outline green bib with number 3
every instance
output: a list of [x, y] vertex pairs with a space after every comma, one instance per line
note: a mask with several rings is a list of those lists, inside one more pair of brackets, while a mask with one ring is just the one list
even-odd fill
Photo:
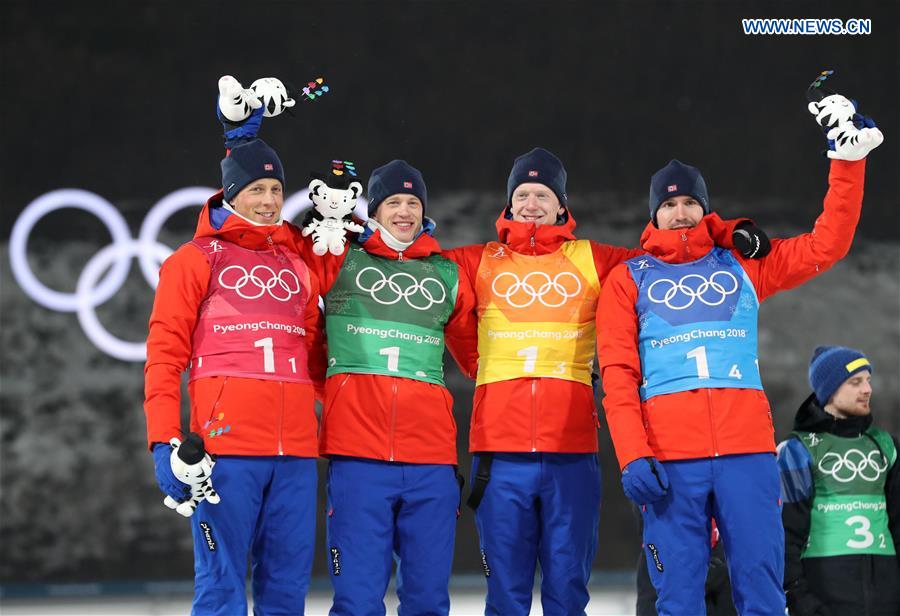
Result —
[[396, 260], [373, 256], [360, 247], [353, 247], [348, 251], [336, 281], [325, 297], [326, 328], [329, 356], [327, 375], [342, 373], [376, 374], [408, 378], [443, 385], [444, 328], [455, 306], [458, 288], [457, 265], [438, 255], [413, 260]]
[[876, 428], [870, 428], [857, 438], [840, 437], [827, 433], [793, 432], [794, 436], [802, 442], [811, 455], [815, 492], [811, 507], [809, 541], [801, 557], [823, 557], [851, 554], [895, 555], [895, 547], [889, 530], [885, 494], [885, 484], [888, 471], [896, 461], [897, 453], [890, 435]]

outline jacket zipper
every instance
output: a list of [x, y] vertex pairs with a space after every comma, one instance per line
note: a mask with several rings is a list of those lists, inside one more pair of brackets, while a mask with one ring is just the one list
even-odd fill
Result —
[[715, 428], [713, 418], [713, 412], [711, 396], [711, 388], [705, 388], [707, 394], [708, 410], [710, 422], [712, 444], [713, 446], [714, 456], [718, 457], [719, 455], [715, 433]]
[[690, 245], [688, 242], [688, 238], [685, 232], [681, 233], [681, 238], [684, 243], [684, 248], [685, 258], [689, 260], [690, 254]]
[[532, 255], [536, 255], [535, 244], [536, 244], [534, 235], [533, 234], [530, 238], [530, 246], [532, 250]]
[[537, 380], [533, 378], [531, 382], [531, 390], [532, 398], [531, 402], [532, 418], [532, 446], [531, 451], [536, 452], [536, 403], [536, 390]]
[[397, 260], [399, 261], [403, 261], [403, 252], [399, 250]]
[[390, 450], [389, 461], [394, 462], [394, 442], [396, 419], [397, 385], [396, 378], [392, 378], [392, 394], [391, 417], [391, 421], [389, 439], [389, 444]]
[[284, 383], [279, 380], [279, 384], [281, 395], [281, 399], [279, 423], [278, 438], [278, 456], [284, 456], [283, 445], [283, 431], [284, 409], [285, 404], [284, 399]]
[[207, 429], [212, 422], [214, 417], [218, 417], [216, 411], [219, 407], [221, 398], [229, 377], [225, 376], [220, 387], [214, 403], [208, 416], [207, 421], [203, 428], [205, 434]]
[[327, 416], [330, 412], [343, 388], [349, 380], [351, 373], [347, 373], [339, 385], [338, 390], [331, 398], [330, 403], [327, 407], [323, 408], [322, 416], [319, 428], [320, 435], [327, 418]]

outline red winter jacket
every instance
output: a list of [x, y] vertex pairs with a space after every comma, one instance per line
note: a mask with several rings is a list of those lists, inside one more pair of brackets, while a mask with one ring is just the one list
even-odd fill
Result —
[[[203, 424], [221, 414], [235, 429], [217, 437], [205, 439], [207, 451], [218, 454], [261, 456], [268, 455], [317, 456], [317, 422], [314, 409], [315, 385], [229, 376], [197, 378], [188, 384], [191, 410], [190, 429], [203, 435]], [[187, 369], [191, 356], [191, 341], [200, 306], [207, 293], [211, 270], [206, 256], [194, 244], [186, 243], [163, 263], [150, 319], [145, 370], [145, 408], [149, 445], [182, 436], [180, 416], [181, 374]], [[210, 222], [212, 209], [221, 207], [222, 195], [220, 191], [208, 201], [200, 214], [195, 237], [216, 237], [252, 250], [266, 250], [272, 243], [284, 245], [295, 251], [294, 234], [300, 233], [290, 224], [255, 226], [232, 213], [217, 230]], [[325, 358], [321, 343], [323, 322], [317, 305], [319, 292], [316, 278], [311, 274], [305, 326], [309, 352], [309, 371], [313, 381], [321, 386], [325, 371]]]
[[[592, 388], [582, 383], [563, 379], [526, 377], [488, 383], [477, 387], [474, 396], [470, 435], [470, 452], [549, 452], [588, 453], [598, 451], [596, 430], [599, 424]], [[564, 224], [538, 226], [506, 219], [504, 211], [496, 222], [499, 241], [512, 251], [529, 255], [542, 255], [558, 251], [564, 242], [576, 239], [573, 232], [576, 225], [570, 211]], [[592, 242], [591, 246], [600, 284], [604, 284], [611, 270], [621, 262], [644, 253], [642, 249], [629, 249]], [[445, 251], [445, 256], [459, 264], [469, 280], [475, 280], [485, 245], [473, 245]], [[465, 373], [474, 380], [477, 370], [477, 355], [451, 347]], [[725, 223], [714, 216], [719, 246], [733, 247], [731, 236], [737, 221]]]
[[[637, 289], [627, 267], [623, 264], [612, 271], [602, 294], [598, 310], [598, 351], [605, 396], [603, 403], [619, 462], [622, 468], [637, 458], [654, 456], [661, 460], [689, 459], [731, 454], [775, 452], [774, 433], [770, 406], [763, 391], [752, 389], [706, 388], [656, 396], [641, 404], [638, 391], [642, 379], [638, 348], [638, 326], [636, 314]], [[732, 251], [752, 282], [760, 302], [780, 291], [792, 288], [827, 270], [849, 252], [862, 203], [865, 160], [856, 162], [832, 161], [823, 212], [816, 221], [813, 231], [790, 239], [774, 239], [770, 254], [760, 260], [745, 260], [737, 251]], [[649, 223], [640, 239], [642, 247], [658, 259], [671, 263], [684, 263], [702, 258], [713, 248], [709, 215], [698, 226], [686, 232], [679, 230], [661, 231]]]
[[[325, 399], [320, 431], [320, 456], [338, 455], [399, 462], [439, 464], [457, 464], [456, 424], [453, 414], [453, 399], [446, 387], [418, 380], [385, 375], [350, 373], [339, 373], [327, 378], [325, 385]], [[474, 300], [470, 285], [460, 270], [459, 289], [455, 307], [445, 328], [445, 339], [457, 352], [474, 354], [476, 336], [473, 318]], [[417, 259], [440, 253], [440, 245], [430, 234], [422, 233], [408, 249], [399, 253], [385, 244], [378, 230], [361, 245], [370, 254], [389, 259]], [[320, 281], [322, 297], [326, 295], [338, 277], [346, 252], [339, 256], [313, 254], [311, 238], [301, 238], [301, 254]]]

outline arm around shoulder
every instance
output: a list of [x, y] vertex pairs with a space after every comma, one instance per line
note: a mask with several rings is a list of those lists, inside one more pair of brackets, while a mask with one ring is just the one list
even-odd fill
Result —
[[463, 267], [457, 263], [458, 281], [457, 300], [453, 311], [445, 328], [445, 338], [447, 347], [463, 374], [471, 379], [476, 379], [478, 358], [477, 339], [477, 300], [472, 282]]

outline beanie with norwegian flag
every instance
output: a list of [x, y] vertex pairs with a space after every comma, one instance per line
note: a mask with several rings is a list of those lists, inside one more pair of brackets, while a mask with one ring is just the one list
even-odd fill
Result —
[[684, 164], [677, 160], [673, 159], [664, 167], [652, 175], [649, 198], [650, 219], [656, 224], [656, 214], [661, 204], [667, 199], [678, 196], [691, 196], [702, 205], [705, 215], [710, 213], [708, 193], [704, 179], [697, 168]]
[[520, 184], [529, 183], [537, 183], [545, 185], [553, 191], [563, 206], [567, 205], [566, 185], [567, 173], [560, 159], [550, 151], [540, 147], [536, 147], [529, 152], [516, 158], [509, 176], [507, 186], [507, 206], [511, 203], [512, 194]]
[[225, 200], [230, 203], [238, 194], [241, 190], [254, 181], [264, 178], [278, 179], [285, 189], [285, 177], [282, 164], [276, 152], [261, 139], [254, 139], [231, 149], [228, 156], [221, 161], [222, 179]]

